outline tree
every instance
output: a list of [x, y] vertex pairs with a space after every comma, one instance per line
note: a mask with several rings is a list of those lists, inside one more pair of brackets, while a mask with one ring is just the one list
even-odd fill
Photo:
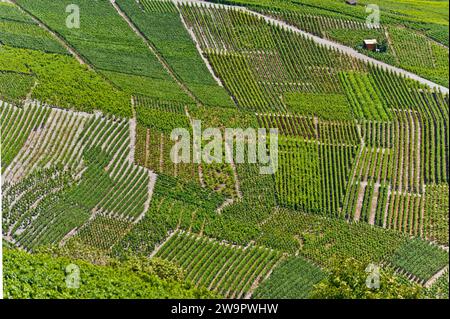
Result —
[[421, 298], [422, 291], [422, 287], [394, 274], [391, 270], [374, 265], [369, 266], [352, 259], [345, 259], [347, 260], [334, 261], [329, 275], [314, 287], [311, 297], [317, 299], [416, 299]]

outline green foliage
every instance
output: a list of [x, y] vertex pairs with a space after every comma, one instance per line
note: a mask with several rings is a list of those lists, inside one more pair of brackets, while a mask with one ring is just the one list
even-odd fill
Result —
[[387, 269], [380, 268], [379, 279], [380, 288], [367, 288], [366, 281], [370, 273], [365, 272], [367, 266], [352, 259], [338, 260], [330, 269], [330, 274], [321, 282], [315, 286], [311, 296], [316, 299], [417, 299], [421, 297], [422, 293], [422, 289], [419, 285], [410, 283], [395, 275]]
[[434, 299], [449, 299], [449, 274], [448, 269], [433, 285], [426, 290], [425, 294], [425, 298]]
[[[109, 1], [103, 0], [94, 1], [86, 0], [67, 0], [55, 2], [51, 0], [44, 0], [37, 3], [32, 0], [18, 0], [17, 4], [36, 16], [64, 38], [82, 56], [98, 70], [114, 72], [111, 80], [126, 91], [134, 90], [129, 83], [139, 77], [145, 78], [138, 88], [140, 94], [144, 90], [151, 94], [155, 94], [161, 88], [169, 100], [173, 100], [175, 96], [186, 98], [184, 93], [169, 75], [157, 58], [139, 37], [133, 31], [116, 11]], [[69, 4], [78, 5], [82, 14], [82, 21], [79, 28], [66, 28], [66, 21], [65, 9]], [[115, 73], [122, 73], [118, 77]], [[107, 76], [111, 73], [105, 73]]]
[[[30, 133], [46, 122], [49, 114], [49, 110], [44, 109], [31, 105], [20, 108], [0, 102], [1, 106], [1, 111], [0, 115], [1, 123], [2, 144], [1, 151], [1, 165], [3, 171], [13, 160], [23, 146]], [[17, 131], [16, 127], [20, 127], [21, 129]]]
[[[4, 293], [6, 299], [52, 299], [71, 298], [84, 299], [141, 298], [145, 299], [152, 298], [211, 298], [216, 296], [202, 288], [195, 288], [188, 284], [178, 281], [179, 277], [173, 274], [173, 265], [166, 269], [167, 264], [159, 261], [135, 262], [105, 266], [99, 266], [83, 261], [65, 257], [52, 257], [46, 254], [29, 254], [25, 252], [6, 249], [3, 254], [4, 284]], [[67, 288], [66, 283], [66, 267], [71, 264], [75, 264], [80, 270], [80, 288]], [[164, 276], [167, 272], [167, 280], [159, 278], [156, 274], [160, 274]], [[153, 272], [146, 272], [151, 268]]]
[[435, 274], [449, 263], [449, 256], [447, 252], [441, 248], [433, 244], [417, 239], [413, 239], [405, 242], [396, 250], [389, 260], [394, 267], [399, 267], [414, 275], [419, 279], [423, 281], [427, 281]]
[[144, 76], [107, 71], [100, 71], [105, 77], [129, 95], [143, 95], [151, 98], [163, 100], [174, 101], [177, 103], [184, 103], [188, 104], [193, 102], [191, 98], [183, 91], [181, 90], [176, 82], [163, 80], [156, 78], [152, 78]]
[[11, 3], [4, 2], [0, 2], [0, 19], [15, 21], [27, 23], [34, 23], [31, 17], [25, 14], [18, 9], [17, 6]]
[[6, 20], [0, 18], [0, 42], [9, 46], [30, 49], [39, 50], [44, 52], [64, 54], [68, 55], [68, 52], [59, 42], [43, 29], [36, 24], [32, 23], [28, 23]]
[[68, 259], [81, 260], [96, 265], [105, 266], [110, 264], [114, 262], [114, 259], [112, 258], [103, 250], [89, 246], [76, 239], [72, 239], [66, 243], [62, 246], [58, 245], [49, 245], [38, 247], [35, 251], [36, 254], [42, 254], [49, 255], [53, 258], [59, 258], [63, 257]]
[[176, 232], [161, 248], [156, 256], [169, 260], [177, 264], [186, 269], [186, 279], [192, 281], [197, 285], [202, 285], [227, 297], [234, 298], [239, 298], [244, 297], [248, 294], [251, 287], [258, 283], [260, 279], [267, 275], [279, 259], [281, 254], [261, 247], [238, 247], [232, 246], [212, 240], [209, 238]]
[[164, 132], [170, 134], [174, 129], [179, 128], [183, 128], [188, 129], [190, 125], [189, 124], [189, 120], [187, 116], [179, 114], [165, 112], [152, 108], [143, 106], [137, 108], [136, 113], [136, 117], [138, 122], [146, 127], [153, 128], [159, 131]]
[[12, 72], [0, 72], [0, 99], [4, 101], [18, 104], [25, 99], [27, 95], [31, 89], [34, 83], [34, 78], [29, 75]]
[[262, 283], [255, 291], [252, 297], [258, 299], [307, 299], [312, 291], [314, 286], [322, 280], [326, 275], [321, 269], [315, 266], [302, 257], [289, 257], [278, 265], [271, 274], [269, 278], [262, 282]]
[[449, 200], [448, 196], [443, 196], [443, 194], [449, 194], [449, 186], [444, 184], [440, 185], [427, 185], [426, 191], [425, 210], [428, 221], [428, 226], [426, 230], [428, 238], [435, 241], [440, 244], [448, 245], [449, 241]]
[[285, 95], [286, 104], [292, 112], [302, 115], [316, 116], [323, 119], [332, 120], [345, 120], [352, 119], [352, 114], [347, 100], [344, 95], [336, 94], [323, 94], [301, 93], [294, 93]]
[[[216, 83], [200, 56], [188, 32], [184, 27], [177, 9], [175, 5], [169, 1], [152, 0], [143, 2], [142, 6], [147, 10], [142, 10], [139, 3], [133, 1], [121, 0], [116, 2], [121, 8], [131, 19], [139, 29], [156, 48], [182, 82], [186, 84], [193, 94], [202, 101], [205, 105], [231, 107], [233, 106], [232, 101], [225, 90]], [[158, 10], [152, 9], [152, 5], [158, 7]]]
[[129, 97], [116, 89], [93, 71], [88, 70], [86, 66], [80, 65], [74, 58], [67, 56], [52, 54], [47, 54], [33, 50], [15, 49], [4, 46], [0, 48], [0, 70], [8, 70], [25, 73], [31, 73], [35, 74], [38, 84], [33, 90], [31, 97], [51, 105], [56, 105], [60, 107], [71, 108], [82, 111], [91, 112], [94, 110], [101, 110], [106, 113], [118, 115], [127, 117], [131, 115], [131, 111]]

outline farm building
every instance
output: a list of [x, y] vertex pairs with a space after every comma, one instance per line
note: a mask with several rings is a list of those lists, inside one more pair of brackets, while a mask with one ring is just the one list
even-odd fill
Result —
[[367, 39], [365, 40], [364, 41], [364, 48], [371, 51], [375, 51], [377, 50], [377, 46], [378, 44], [376, 39]]
[[346, 0], [346, 3], [350, 5], [356, 5], [357, 4], [357, 0]]

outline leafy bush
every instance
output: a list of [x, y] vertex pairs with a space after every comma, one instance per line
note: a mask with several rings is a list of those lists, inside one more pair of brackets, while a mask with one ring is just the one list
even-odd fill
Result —
[[315, 286], [311, 296], [316, 299], [419, 299], [422, 295], [422, 289], [419, 285], [411, 283], [395, 275], [390, 271], [380, 267], [379, 282], [380, 288], [367, 288], [366, 281], [369, 275], [365, 270], [367, 266], [352, 259], [335, 261], [334, 265], [330, 270], [330, 274], [321, 282]]
[[[81, 299], [142, 298], [146, 299], [153, 298], [212, 298], [216, 296], [202, 288], [195, 288], [181, 281], [175, 281], [181, 277], [173, 274], [173, 265], [166, 268], [167, 264], [160, 261], [150, 261], [142, 268], [140, 262], [133, 266], [131, 262], [124, 264], [119, 263], [106, 266], [97, 266], [84, 261], [65, 257], [55, 257], [45, 254], [29, 254], [22, 251], [5, 249], [3, 254], [4, 284], [4, 296], [8, 299], [49, 299], [74, 298]], [[71, 264], [75, 264], [80, 270], [80, 288], [68, 288], [66, 284], [66, 267]], [[170, 280], [163, 280], [154, 274], [145, 272], [151, 267], [163, 276], [167, 270], [166, 277]]]

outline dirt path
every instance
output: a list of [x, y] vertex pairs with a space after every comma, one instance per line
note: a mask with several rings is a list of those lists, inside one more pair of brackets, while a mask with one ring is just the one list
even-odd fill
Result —
[[236, 166], [234, 162], [232, 151], [232, 150], [228, 144], [229, 143], [225, 143], [225, 148], [226, 156], [230, 158], [230, 165], [232, 169], [235, 182], [235, 190], [238, 198], [241, 199], [242, 197], [242, 193], [240, 190], [240, 183], [238, 175]]
[[387, 28], [385, 28], [384, 31], [389, 47], [391, 52], [394, 57], [396, 62], [399, 63], [400, 63], [396, 52], [391, 39], [389, 32]]
[[216, 4], [198, 0], [172, 0], [175, 4], [182, 3], [191, 3], [200, 4], [207, 7], [211, 6], [233, 8], [259, 17], [263, 19], [268, 23], [282, 27], [284, 29], [289, 30], [302, 35], [325, 47], [334, 49], [347, 54], [353, 57], [371, 64], [381, 67], [382, 69], [395, 72], [417, 81], [432, 88], [437, 88], [447, 95], [450, 89], [437, 84], [405, 70], [388, 64], [367, 56], [359, 52], [352, 48], [346, 46], [311, 34], [297, 28], [283, 21], [270, 17], [264, 15], [241, 6]]
[[131, 101], [132, 117], [129, 121], [129, 130], [130, 142], [129, 140], [130, 145], [129, 150], [130, 148], [129, 155], [129, 160], [130, 164], [135, 162], [135, 157], [136, 137], [136, 132], [137, 126], [136, 117], [135, 106], [135, 102], [133, 97], [131, 97]]
[[379, 184], [381, 183], [375, 183], [374, 185], [374, 189], [371, 205], [369, 216], [369, 223], [370, 225], [374, 225], [375, 223], [376, 211], [378, 200], [379, 190], [381, 185]]
[[151, 200], [153, 195], [153, 191], [156, 183], [157, 175], [153, 172], [149, 170], [146, 169], [149, 175], [148, 189], [147, 194], [147, 199], [144, 204], [144, 207], [143, 212], [132, 222], [135, 224], [139, 223], [144, 217], [148, 210], [150, 206]]
[[133, 118], [129, 120], [129, 132], [130, 136], [129, 147], [129, 157], [128, 159], [130, 163], [134, 163], [135, 161], [135, 156], [136, 136], [136, 120], [137, 119]]
[[134, 24], [131, 20], [121, 9], [116, 3], [115, 0], [110, 0], [110, 2], [117, 12], [125, 21], [129, 26], [135, 33], [135, 34], [139, 36], [146, 45], [150, 51], [154, 54], [159, 62], [167, 72], [170, 76], [187, 95], [199, 105], [202, 105], [201, 101], [193, 94], [190, 90], [178, 77], [174, 71], [157, 50], [154, 46], [138, 28]]
[[360, 187], [358, 195], [357, 203], [355, 211], [354, 218], [355, 221], [359, 221], [360, 219], [362, 207], [364, 199], [364, 197], [367, 185], [367, 181], [366, 183], [365, 181], [360, 183]]
[[52, 35], [70, 54], [77, 59], [77, 60], [80, 64], [85, 65], [90, 69], [92, 69], [92, 67], [89, 63], [84, 60], [82, 56], [75, 51], [65, 40], [64, 38], [57, 33], [52, 30], [40, 20], [30, 12], [24, 8], [19, 5], [15, 0], [11, 0], [10, 2], [15, 4], [20, 10], [30, 16], [34, 22], [36, 22], [39, 26], [40, 27]]

